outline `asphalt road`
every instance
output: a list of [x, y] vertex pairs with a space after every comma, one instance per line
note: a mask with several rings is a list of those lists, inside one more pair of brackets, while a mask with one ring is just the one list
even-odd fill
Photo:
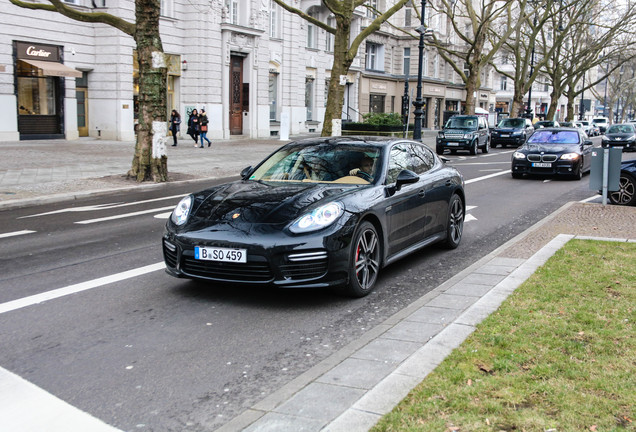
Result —
[[[490, 154], [447, 156], [466, 178], [468, 214], [461, 246], [452, 252], [432, 247], [385, 268], [375, 292], [365, 298], [352, 300], [327, 291], [284, 290], [217, 287], [170, 277], [160, 268], [162, 260], [160, 241], [166, 217], [181, 195], [198, 188], [194, 186], [167, 185], [159, 190], [105, 196], [79, 201], [0, 212], [1, 233], [33, 231], [0, 239], [0, 366], [113, 426], [126, 431], [190, 431], [213, 430], [269, 394], [544, 217], [569, 201], [577, 201], [592, 197], [587, 176], [581, 181], [535, 179], [513, 180], [509, 173], [512, 149], [492, 149]], [[44, 293], [61, 295], [42, 303]]]

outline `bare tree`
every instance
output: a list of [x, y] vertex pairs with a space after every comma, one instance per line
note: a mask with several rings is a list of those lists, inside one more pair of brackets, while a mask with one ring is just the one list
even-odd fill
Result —
[[167, 132], [166, 113], [166, 84], [167, 68], [159, 31], [159, 23], [160, 5], [159, 0], [135, 0], [135, 24], [113, 15], [102, 12], [83, 12], [59, 0], [47, 0], [49, 3], [33, 3], [20, 0], [9, 0], [12, 4], [27, 9], [48, 11], [61, 14], [71, 19], [83, 22], [107, 24], [134, 38], [137, 46], [139, 69], [139, 126], [132, 166], [128, 174], [139, 182], [150, 180], [161, 182], [168, 180], [167, 157], [165, 146]]
[[[425, 41], [427, 45], [435, 48], [439, 54], [452, 68], [459, 75], [466, 87], [466, 113], [473, 114], [475, 110], [475, 94], [481, 86], [481, 73], [490, 63], [503, 44], [522, 24], [519, 13], [515, 6], [514, 0], [481, 0], [477, 2], [470, 0], [439, 0], [437, 4], [430, 5], [436, 12], [447, 16], [453, 33], [447, 38], [433, 32], [432, 37]], [[500, 37], [496, 40], [489, 37], [495, 26]], [[508, 24], [501, 25], [502, 21]]]
[[351, 41], [351, 32], [355, 9], [364, 5], [369, 0], [323, 0], [323, 4], [334, 16], [336, 25], [333, 27], [286, 3], [282, 0], [273, 0], [286, 10], [297, 15], [311, 23], [334, 35], [334, 57], [329, 84], [325, 114], [323, 123], [322, 136], [330, 136], [332, 132], [332, 119], [340, 119], [344, 100], [344, 88], [339, 84], [341, 76], [347, 74], [362, 42], [369, 36], [380, 29], [381, 25], [403, 7], [410, 0], [399, 0], [390, 8], [384, 12], [379, 11], [374, 9], [375, 19]]

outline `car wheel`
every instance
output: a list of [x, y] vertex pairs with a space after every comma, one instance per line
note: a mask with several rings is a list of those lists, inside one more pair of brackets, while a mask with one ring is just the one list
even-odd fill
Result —
[[350, 257], [349, 283], [346, 288], [346, 293], [353, 297], [362, 297], [367, 295], [374, 289], [380, 269], [380, 257], [381, 249], [380, 240], [375, 227], [369, 222], [365, 221], [357, 228], [352, 245]]
[[484, 147], [482, 147], [482, 153], [489, 153], [490, 147], [490, 140], [491, 139], [487, 138]]
[[444, 242], [444, 247], [451, 249], [457, 248], [462, 238], [464, 221], [464, 208], [462, 200], [458, 195], [454, 194], [451, 198], [449, 203], [447, 227], [446, 234], [446, 238]]
[[521, 179], [523, 176], [523, 174], [517, 173], [513, 173], [511, 174], [514, 179]]
[[580, 181], [582, 178], [583, 177], [582, 162], [578, 165], [578, 166], [575, 172], [572, 176], [571, 178], [574, 180]]
[[471, 144], [470, 150], [470, 154], [472, 155], [476, 155], [477, 153], [477, 140], [474, 140]]
[[632, 176], [626, 173], [621, 173], [619, 181], [619, 190], [614, 192], [610, 192], [609, 195], [610, 203], [618, 205], [636, 205], [636, 179]]

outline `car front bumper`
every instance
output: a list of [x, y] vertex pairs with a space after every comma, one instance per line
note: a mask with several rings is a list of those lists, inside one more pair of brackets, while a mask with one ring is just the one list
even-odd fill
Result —
[[538, 163], [530, 162], [526, 160], [513, 160], [511, 167], [512, 174], [544, 175], [549, 176], [570, 176], [575, 174], [579, 168], [581, 162], [580, 159], [575, 161], [564, 161], [558, 160], [549, 164], [550, 166], [537, 165]]
[[[162, 246], [167, 273], [175, 277], [205, 280], [218, 283], [235, 284], [264, 285], [285, 288], [317, 288], [343, 285], [348, 282], [350, 251], [350, 245], [354, 227], [350, 224], [329, 228], [313, 233], [295, 236], [285, 235], [278, 231], [254, 233], [250, 231], [249, 238], [244, 233], [218, 230], [203, 232], [178, 234], [169, 230], [163, 235]], [[203, 260], [195, 258], [194, 246], [239, 249], [244, 249], [247, 254], [247, 263], [240, 263]]]
[[501, 144], [504, 145], [513, 145], [520, 146], [525, 142], [525, 138], [521, 135], [510, 135], [506, 136], [491, 134], [491, 145], [497, 145]]

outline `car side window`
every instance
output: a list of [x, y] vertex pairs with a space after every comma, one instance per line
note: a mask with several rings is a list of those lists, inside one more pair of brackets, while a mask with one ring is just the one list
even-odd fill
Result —
[[417, 145], [415, 144], [411, 146], [412, 169], [416, 174], [421, 174], [425, 172], [430, 170], [433, 166], [435, 160], [432, 151], [423, 145]]
[[396, 182], [399, 174], [403, 169], [413, 170], [412, 163], [411, 153], [409, 150], [407, 145], [403, 144], [396, 144], [391, 148], [388, 167], [386, 184], [388, 185]]

